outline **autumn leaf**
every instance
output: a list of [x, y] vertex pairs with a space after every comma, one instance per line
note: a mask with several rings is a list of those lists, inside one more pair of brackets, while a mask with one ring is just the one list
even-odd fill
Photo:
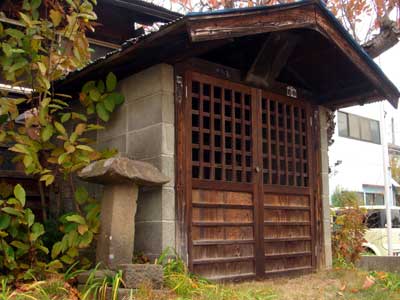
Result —
[[60, 23], [62, 19], [62, 14], [57, 10], [51, 9], [50, 12], [50, 17], [52, 21], [54, 26], [57, 27]]
[[365, 280], [362, 287], [363, 289], [367, 289], [374, 285], [375, 284], [375, 280], [372, 276], [368, 275]]

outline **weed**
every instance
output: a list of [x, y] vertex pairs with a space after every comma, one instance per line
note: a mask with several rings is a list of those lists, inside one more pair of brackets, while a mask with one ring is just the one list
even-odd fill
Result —
[[257, 300], [269, 300], [276, 299], [276, 295], [269, 289], [262, 289], [258, 290], [246, 289], [240, 290], [233, 286], [229, 286], [220, 284], [215, 284], [201, 277], [190, 273], [185, 264], [179, 257], [176, 252], [170, 249], [166, 249], [156, 261], [163, 266], [165, 283], [168, 288], [175, 292], [178, 297], [177, 300], [185, 300], [189, 299], [204, 300], [248, 300], [252, 299]]
[[395, 291], [400, 292], [400, 274], [396, 273], [380, 272], [372, 271], [374, 272], [370, 272], [370, 277], [371, 275], [375, 279], [377, 283], [386, 289], [390, 291]]

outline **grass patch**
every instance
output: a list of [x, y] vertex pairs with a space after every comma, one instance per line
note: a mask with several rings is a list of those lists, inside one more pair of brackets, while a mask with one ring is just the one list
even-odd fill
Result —
[[355, 269], [338, 269], [334, 270], [326, 271], [290, 278], [280, 278], [267, 280], [258, 282], [245, 283], [234, 286], [238, 289], [257, 289], [261, 288], [270, 289], [277, 297], [273, 299], [284, 300], [296, 300], [300, 299], [315, 300], [334, 300], [338, 299], [353, 300], [384, 300], [388, 299], [395, 300], [400, 300], [400, 278], [399, 274], [379, 272], [368, 272]]
[[165, 282], [166, 286], [176, 294], [175, 300], [188, 300], [192, 299], [201, 300], [255, 300], [270, 300], [277, 299], [276, 296], [271, 289], [263, 287], [250, 289], [243, 286], [216, 284], [209, 281], [201, 277], [189, 273], [183, 261], [174, 252], [172, 260], [171, 257], [171, 251], [167, 249], [160, 257], [157, 262], [163, 265]]
[[57, 279], [51, 279], [44, 281], [37, 281], [32, 283], [26, 284], [21, 285], [16, 288], [12, 290], [6, 286], [5, 282], [2, 283], [2, 288], [0, 294], [0, 300], [64, 300], [68, 299], [70, 300], [79, 299], [79, 292], [73, 287], [66, 282], [63, 281], [61, 277]]
[[[166, 288], [162, 291], [152, 290], [151, 284], [142, 286], [125, 300], [240, 300], [332, 300], [340, 299], [351, 300], [400, 300], [400, 274], [383, 272], [369, 272], [348, 268], [344, 269], [337, 268], [333, 270], [309, 274], [292, 278], [286, 277], [257, 281], [222, 284], [213, 283], [189, 272], [181, 259], [171, 259], [169, 255], [160, 256], [158, 263], [163, 264]], [[80, 292], [66, 280], [65, 275], [54, 276], [46, 281], [38, 281], [33, 283], [20, 285], [12, 290], [3, 282], [0, 292], [0, 300], [91, 300], [95, 299], [104, 300], [106, 293], [106, 286], [113, 290], [111, 294], [111, 300], [117, 300], [116, 288], [123, 285], [120, 272], [116, 276], [99, 281], [90, 276], [84, 289]]]

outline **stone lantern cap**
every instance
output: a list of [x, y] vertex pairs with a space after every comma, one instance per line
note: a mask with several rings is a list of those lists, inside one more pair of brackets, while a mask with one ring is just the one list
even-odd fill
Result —
[[140, 186], [155, 186], [167, 183], [170, 179], [159, 171], [156, 167], [146, 162], [138, 161], [123, 157], [119, 157], [117, 158], [112, 158], [95, 161], [81, 170], [78, 175], [82, 180], [106, 185], [113, 184], [130, 183], [134, 183]]

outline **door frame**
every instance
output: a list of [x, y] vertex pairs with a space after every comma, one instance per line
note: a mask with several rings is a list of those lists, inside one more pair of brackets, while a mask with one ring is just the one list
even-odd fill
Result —
[[[253, 180], [251, 191], [253, 193], [254, 205], [255, 266], [256, 277], [260, 278], [265, 277], [265, 256], [263, 235], [264, 229], [264, 206], [263, 197], [266, 190], [271, 190], [263, 184], [261, 131], [258, 127], [261, 123], [261, 96], [266, 93], [277, 96], [281, 99], [285, 98], [290, 102], [295, 99], [289, 97], [260, 89], [238, 81], [238, 75], [234, 69], [229, 70], [232, 80], [225, 77], [228, 72], [213, 72], [208, 68], [197, 67], [186, 63], [175, 65], [175, 103], [176, 137], [176, 170], [175, 174], [176, 188], [177, 228], [176, 232], [178, 252], [187, 263], [189, 270], [193, 270], [192, 251], [193, 247], [192, 240], [192, 205], [191, 140], [191, 102], [188, 98], [191, 88], [192, 72], [198, 73], [239, 84], [251, 88], [252, 98], [252, 129], [252, 139], [255, 143], [252, 150], [253, 154], [252, 166]], [[317, 106], [306, 100], [297, 100], [303, 102], [308, 108], [307, 122], [312, 123], [306, 126], [308, 132], [307, 151], [309, 159], [309, 185], [311, 224], [312, 269], [315, 270], [317, 266], [317, 256], [320, 251], [320, 237], [316, 235], [321, 233], [320, 228], [321, 220], [317, 220], [320, 208], [319, 201], [320, 186], [319, 169], [320, 165], [318, 152], [319, 142], [317, 116]], [[218, 189], [233, 191], [231, 184], [225, 188], [220, 183]], [[256, 168], [261, 168], [261, 172], [255, 172]], [[208, 183], [209, 190], [212, 183]], [[217, 71], [219, 66], [215, 64]]]

